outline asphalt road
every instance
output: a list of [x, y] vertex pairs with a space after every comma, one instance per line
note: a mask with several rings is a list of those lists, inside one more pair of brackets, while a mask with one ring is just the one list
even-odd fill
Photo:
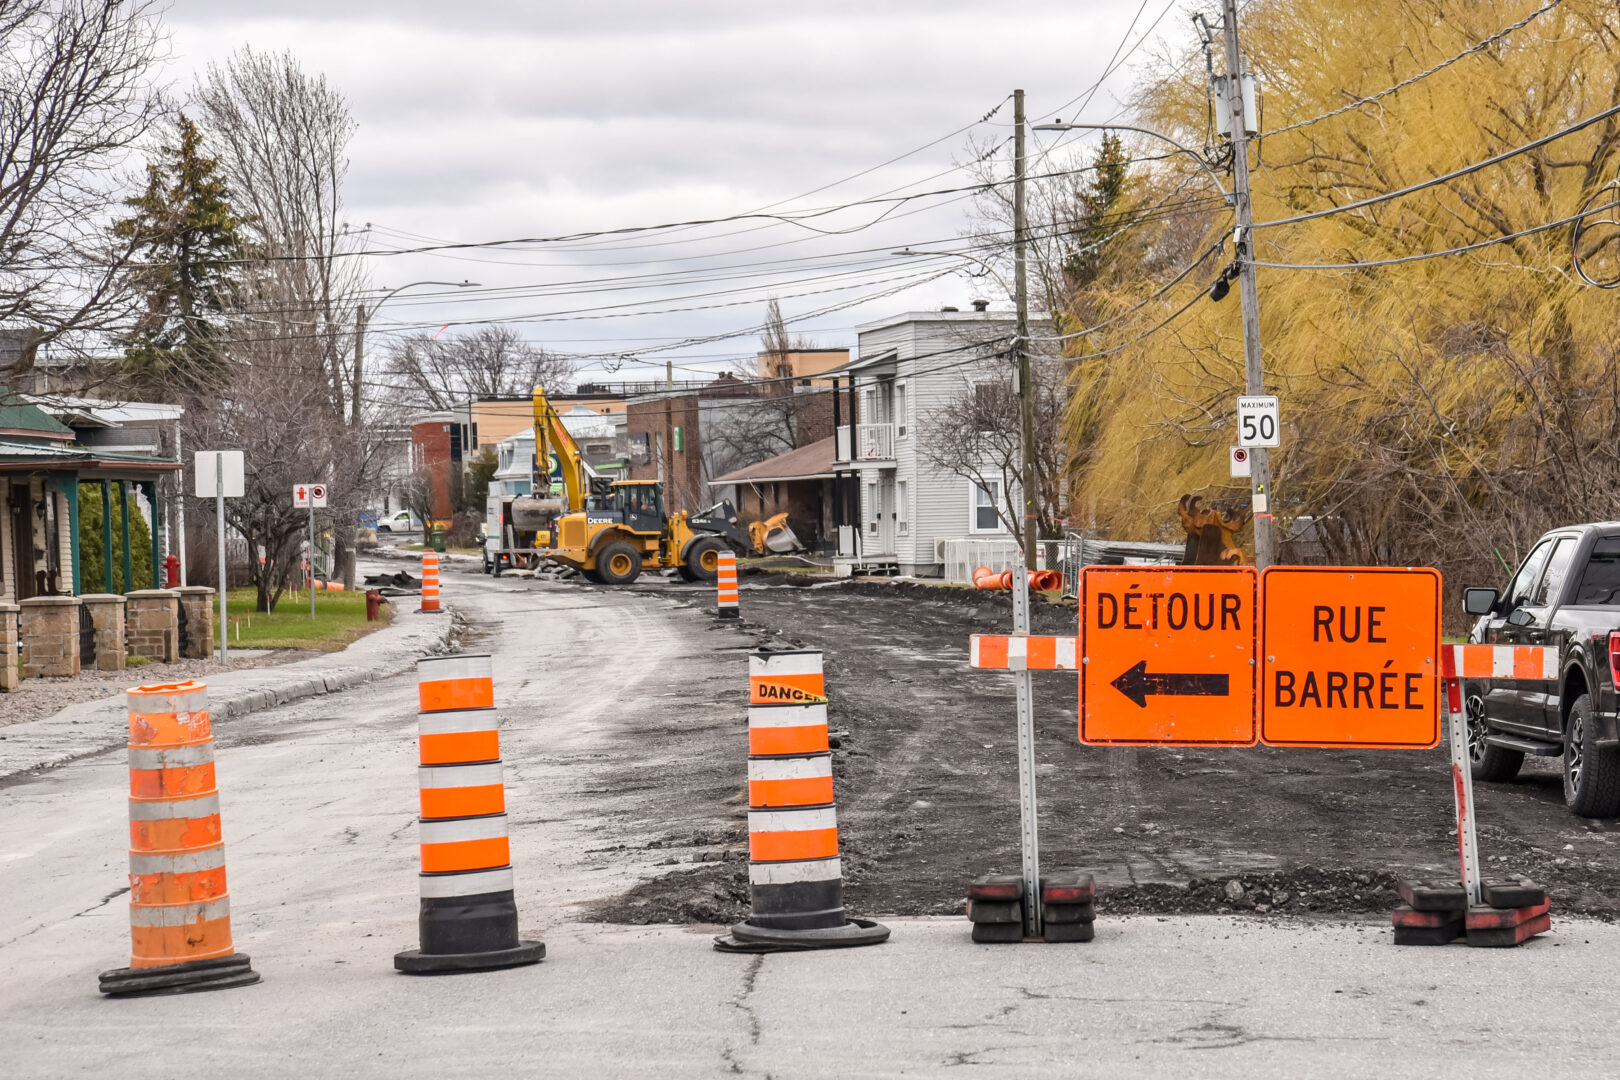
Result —
[[[666, 852], [646, 839], [738, 821], [744, 772], [740, 693], [746, 638], [658, 597], [453, 573], [445, 595], [464, 608], [495, 660], [522, 929], [547, 939], [550, 955], [538, 968], [421, 979], [395, 974], [391, 955], [416, 943], [414, 681], [409, 675], [231, 721], [218, 730], [218, 762], [236, 941], [265, 978], [259, 986], [207, 994], [113, 1002], [96, 993], [97, 971], [127, 963], [125, 757], [115, 751], [0, 786], [0, 1075], [24, 1078], [141, 1072], [242, 1076], [929, 1076], [967, 1068], [988, 1076], [1434, 1076], [1611, 1075], [1620, 1037], [1606, 1020], [1620, 949], [1620, 927], [1561, 919], [1552, 934], [1521, 950], [1395, 949], [1377, 922], [1261, 922], [1223, 917], [1106, 919], [1091, 946], [972, 946], [962, 919], [893, 919], [894, 940], [871, 950], [762, 958], [715, 954], [702, 927], [608, 927], [580, 921], [591, 905], [661, 871]], [[714, 761], [713, 745], [734, 734], [736, 761]]]

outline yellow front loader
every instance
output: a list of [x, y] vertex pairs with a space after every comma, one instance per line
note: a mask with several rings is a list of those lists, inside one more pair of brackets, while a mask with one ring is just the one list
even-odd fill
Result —
[[562, 516], [551, 531], [552, 544], [544, 551], [547, 559], [580, 570], [588, 580], [603, 584], [628, 584], [636, 580], [644, 568], [663, 570], [675, 569], [686, 582], [712, 581], [716, 578], [720, 551], [729, 546], [749, 548], [752, 543], [737, 529], [735, 513], [726, 502], [697, 515], [666, 513], [662, 485], [655, 481], [617, 481], [608, 486], [606, 493], [587, 496], [585, 510]]

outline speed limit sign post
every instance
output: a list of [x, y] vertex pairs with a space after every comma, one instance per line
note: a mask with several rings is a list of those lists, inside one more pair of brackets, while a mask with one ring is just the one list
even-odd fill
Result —
[[1274, 448], [1280, 446], [1279, 415], [1278, 399], [1274, 396], [1239, 396], [1237, 407], [1239, 431], [1239, 446], [1245, 448]]
[[1237, 397], [1238, 446], [1231, 449], [1231, 476], [1250, 478], [1257, 566], [1269, 565], [1274, 553], [1271, 540], [1270, 471], [1267, 450], [1280, 446], [1280, 422], [1278, 397], [1271, 395], [1252, 394]]

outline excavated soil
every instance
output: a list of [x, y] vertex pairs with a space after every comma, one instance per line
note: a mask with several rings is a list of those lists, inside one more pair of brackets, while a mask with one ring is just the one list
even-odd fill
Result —
[[[1445, 752], [1081, 747], [1077, 739], [1075, 675], [1036, 674], [1040, 841], [1044, 868], [1085, 868], [1098, 876], [1100, 911], [1167, 914], [1221, 912], [1288, 915], [1377, 913], [1397, 906], [1394, 878], [1411, 874], [1438, 880], [1457, 874], [1453, 811]], [[968, 635], [1010, 630], [1010, 598], [1005, 594], [887, 583], [760, 587], [778, 575], [760, 575], [741, 592], [744, 627], [760, 643], [822, 649], [825, 653], [847, 905], [854, 914], [947, 914], [962, 911], [967, 882], [979, 874], [1017, 872], [1019, 862], [1013, 678], [967, 667]], [[684, 820], [708, 812], [716, 830], [693, 837], [669, 833], [647, 846], [672, 848], [665, 864], [704, 863], [669, 870], [593, 910], [595, 919], [620, 922], [728, 922], [747, 915], [745, 804], [738, 753], [745, 695], [739, 656], [709, 682], [728, 720], [665, 733], [670, 751], [691, 764], [684, 783], [656, 784], [641, 797], [638, 810], [659, 819], [677, 805]], [[1489, 877], [1529, 877], [1551, 890], [1555, 910], [1611, 917], [1620, 912], [1620, 868], [1614, 859], [1620, 822], [1582, 820], [1564, 810], [1557, 764], [1532, 758], [1518, 782], [1476, 786], [1481, 846]], [[714, 626], [710, 591], [648, 587], [647, 592], [686, 605], [695, 638]], [[1033, 618], [1036, 633], [1074, 633], [1075, 608], [1041, 601]], [[627, 769], [604, 782], [646, 784], [646, 774]]]

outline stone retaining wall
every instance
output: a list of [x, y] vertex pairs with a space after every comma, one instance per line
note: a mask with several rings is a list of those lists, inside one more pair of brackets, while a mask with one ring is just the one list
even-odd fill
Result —
[[20, 604], [20, 643], [24, 677], [73, 677], [80, 674], [79, 624], [80, 602], [77, 597], [43, 596], [23, 600]]

